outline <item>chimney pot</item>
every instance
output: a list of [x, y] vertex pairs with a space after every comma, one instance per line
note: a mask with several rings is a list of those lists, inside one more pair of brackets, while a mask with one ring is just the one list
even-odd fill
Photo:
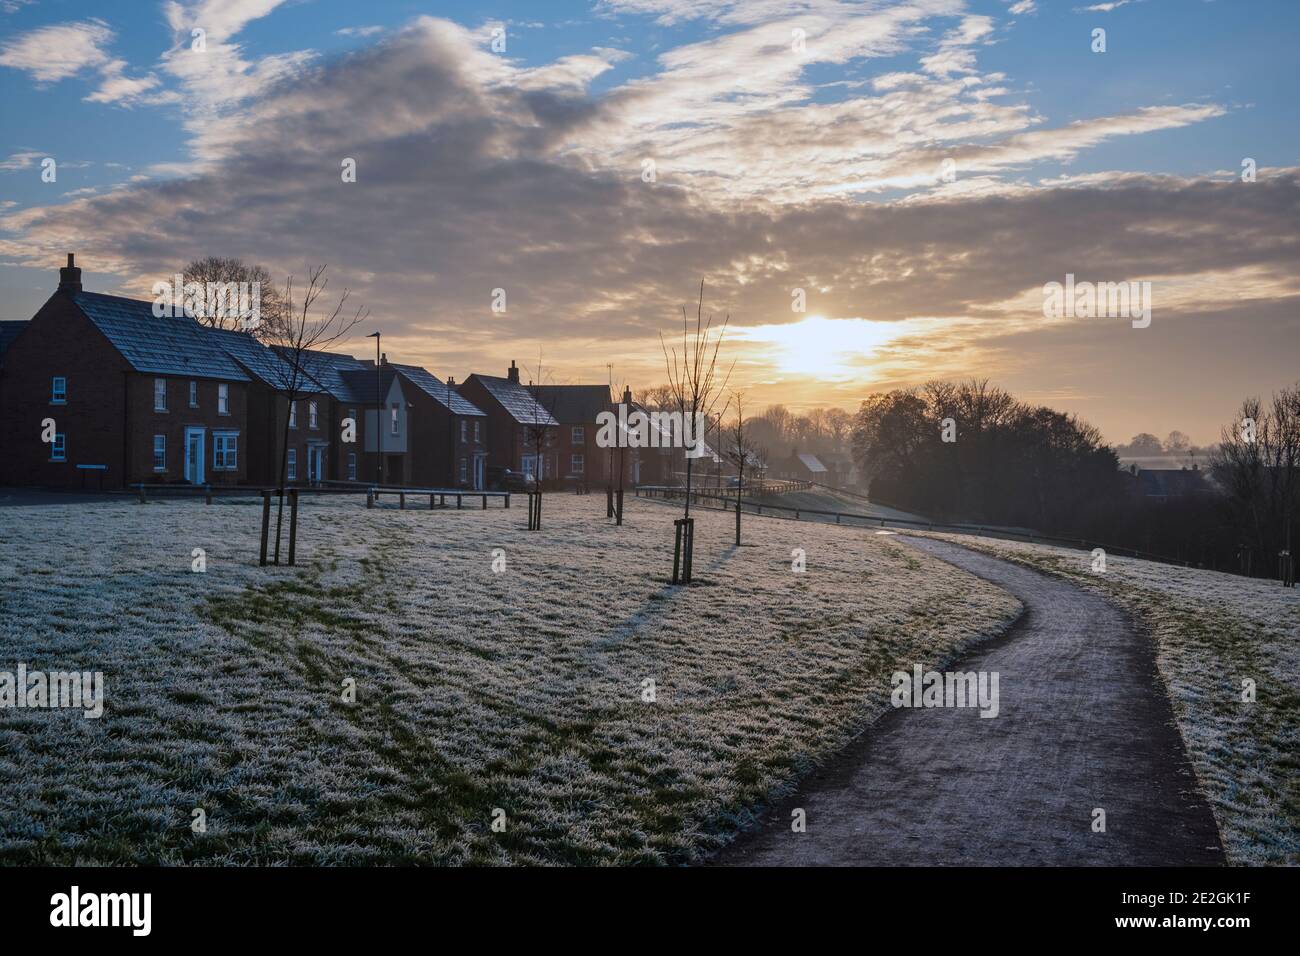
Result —
[[60, 279], [58, 291], [69, 293], [82, 292], [81, 270], [74, 265], [74, 254], [69, 252], [66, 267], [60, 269]]

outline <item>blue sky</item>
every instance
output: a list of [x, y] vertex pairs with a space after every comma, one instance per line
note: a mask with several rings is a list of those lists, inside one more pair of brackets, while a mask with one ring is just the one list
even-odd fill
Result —
[[[1250, 381], [1278, 384], [1295, 352], [1277, 354], [1293, 293], [1284, 276], [1285, 218], [1300, 154], [1294, 59], [1300, 4], [1278, 0], [1141, 0], [1096, 4], [1050, 0], [799, 0], [620, 0], [475, 4], [318, 0], [185, 0], [181, 3], [0, 0], [0, 318], [27, 318], [48, 294], [50, 265], [74, 246], [94, 287], [133, 294], [192, 254], [237, 255], [286, 273], [318, 260], [365, 296], [405, 354], [443, 374], [492, 369], [515, 355], [551, 350], [563, 379], [591, 378], [613, 360], [633, 384], [654, 384], [658, 326], [705, 270], [741, 333], [742, 373], [758, 394], [796, 404], [853, 404], [867, 389], [912, 384], [929, 372], [981, 374], [1093, 417], [1117, 441], [1131, 428], [1181, 428], [1202, 440]], [[1029, 303], [1043, 282], [1092, 269], [1100, 280], [1158, 279], [1184, 329], [1248, 300], [1262, 315], [1209, 394], [1153, 401], [1121, 377], [1134, 342], [1092, 329], [1042, 327]], [[1234, 262], [1199, 261], [1179, 244], [1209, 215], [1221, 215], [1261, 249]], [[830, 327], [821, 351], [783, 362], [793, 286], [813, 289], [809, 335]], [[1255, 158], [1274, 196], [1244, 222], [1232, 185], [1243, 157]], [[482, 329], [483, 287], [518, 288], [516, 317], [493, 337]], [[997, 228], [1023, 238], [1048, 230], [1058, 215], [1059, 231], [1004, 253], [1015, 265], [989, 265], [979, 239]], [[325, 170], [353, 151], [361, 156], [358, 190], [345, 195], [325, 185]], [[188, 27], [208, 23], [212, 33], [206, 58], [190, 55]], [[658, 191], [642, 189], [637, 173], [647, 156], [659, 163]], [[792, 67], [788, 36], [806, 28], [808, 49]], [[1170, 393], [1179, 371], [1171, 364], [1147, 370]], [[58, 182], [41, 182], [39, 159], [57, 158]], [[1092, 371], [1083, 379], [1061, 374], [1061, 356]], [[935, 168], [955, 156], [957, 182], [939, 181]], [[506, 51], [490, 50], [492, 27], [505, 26]], [[1090, 50], [1095, 27], [1106, 29], [1106, 53]], [[1116, 221], [1077, 213], [1091, 201]], [[1155, 354], [1183, 354], [1183, 343], [1167, 342]]]

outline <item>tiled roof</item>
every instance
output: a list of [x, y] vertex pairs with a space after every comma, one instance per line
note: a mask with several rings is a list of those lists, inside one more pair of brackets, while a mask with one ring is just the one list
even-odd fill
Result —
[[471, 416], [484, 416], [485, 413], [459, 394], [454, 388], [450, 388], [443, 382], [422, 367], [409, 365], [393, 364], [392, 366], [413, 384], [456, 415]]
[[358, 369], [345, 369], [339, 372], [341, 378], [346, 384], [354, 398], [349, 400], [365, 405], [372, 406], [384, 403], [396, 373], [388, 364], [381, 366], [381, 372], [377, 373], [373, 364], [359, 363]]
[[810, 473], [826, 473], [827, 469], [814, 454], [807, 453], [798, 453], [797, 457], [807, 469]]
[[0, 362], [3, 362], [3, 357], [10, 344], [17, 336], [28, 324], [28, 320], [18, 320], [16, 321], [0, 321]]
[[248, 377], [239, 366], [192, 317], [154, 317], [152, 302], [93, 293], [79, 292], [73, 296], [74, 302], [137, 372], [234, 381], [249, 381]]
[[[320, 351], [308, 351], [303, 354], [303, 363], [308, 374], [336, 399], [345, 403], [363, 404], [364, 400], [350, 381], [344, 378], [343, 372], [363, 370], [369, 367], [353, 356]], [[373, 386], [369, 386], [369, 391], [373, 392]], [[372, 398], [369, 403], [375, 404]]]
[[543, 385], [529, 387], [529, 391], [547, 407], [558, 421], [565, 424], [578, 425], [595, 422], [600, 412], [612, 410], [608, 385]]
[[[246, 371], [258, 380], [276, 390], [281, 391], [287, 390], [295, 378], [291, 364], [278, 352], [264, 345], [249, 333], [232, 330], [209, 329], [204, 330], [224, 352], [235, 360]], [[305, 363], [297, 376], [296, 391], [303, 394], [316, 393], [324, 389], [306, 374]]]
[[481, 383], [488, 392], [518, 424], [541, 426], [558, 426], [559, 424], [543, 405], [538, 404], [525, 387], [506, 378], [475, 374], [472, 377]]

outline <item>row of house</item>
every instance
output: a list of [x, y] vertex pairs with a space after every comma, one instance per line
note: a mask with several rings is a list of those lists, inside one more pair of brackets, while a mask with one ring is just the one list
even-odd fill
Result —
[[652, 483], [669, 480], [677, 463], [672, 449], [608, 449], [597, 447], [598, 415], [614, 407], [607, 385], [523, 385], [514, 361], [504, 377], [472, 374], [461, 383], [441, 380], [422, 367], [323, 351], [303, 353], [295, 375], [291, 353], [269, 348], [247, 332], [214, 329], [187, 316], [155, 317], [152, 302], [83, 291], [80, 271], [70, 253], [56, 290], [30, 321], [0, 322], [0, 484], [27, 486], [121, 488], [142, 482], [274, 486], [283, 467], [287, 483], [301, 485], [340, 482], [481, 490], [534, 479], [549, 483], [618, 484]]

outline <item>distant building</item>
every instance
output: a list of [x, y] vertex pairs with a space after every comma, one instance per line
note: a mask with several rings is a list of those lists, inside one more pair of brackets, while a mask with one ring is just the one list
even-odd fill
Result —
[[776, 477], [793, 480], [812, 481], [825, 484], [829, 482], [830, 474], [828, 469], [815, 455], [806, 452], [802, 453], [795, 450], [790, 457], [779, 463]]
[[556, 434], [557, 477], [570, 482], [605, 485], [617, 472], [616, 449], [600, 448], [597, 443], [599, 415], [612, 409], [608, 385], [549, 385], [529, 387], [529, 391], [552, 415], [559, 424]]
[[[556, 447], [560, 424], [520, 381], [518, 368], [513, 360], [505, 378], [472, 373], [458, 388], [461, 395], [487, 415], [487, 464], [499, 481], [507, 473], [531, 480], [552, 480], [560, 476]], [[541, 441], [540, 455], [538, 445], [539, 437]]]
[[1145, 498], [1166, 502], [1172, 499], [1179, 499], [1203, 494], [1209, 491], [1209, 487], [1199, 467], [1175, 469], [1139, 469], [1131, 465], [1130, 474], [1136, 471], [1135, 477], [1137, 492]]

